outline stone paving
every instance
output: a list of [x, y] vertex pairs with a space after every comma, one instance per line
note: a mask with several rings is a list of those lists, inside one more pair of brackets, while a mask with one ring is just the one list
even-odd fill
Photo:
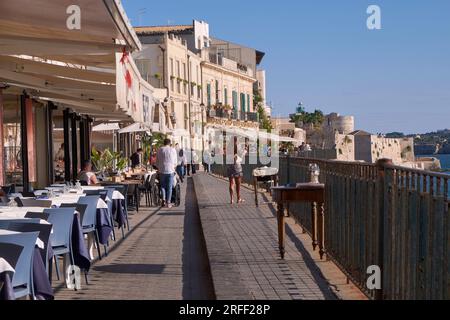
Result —
[[90, 284], [86, 285], [83, 277], [82, 290], [75, 292], [64, 288], [56, 279], [53, 284], [56, 288], [56, 299], [89, 300], [147, 300], [214, 299], [206, 256], [201, 256], [205, 251], [200, 237], [201, 233], [197, 209], [191, 180], [189, 179], [182, 187], [183, 202], [179, 208], [163, 209], [141, 207], [139, 213], [130, 216], [130, 223], [133, 228], [124, 240], [115, 244], [106, 258], [96, 262], [89, 273]]
[[267, 205], [256, 208], [253, 202], [253, 193], [245, 188], [242, 193], [246, 203], [241, 205], [229, 205], [227, 182], [201, 172], [182, 186], [182, 203], [179, 208], [167, 209], [141, 207], [140, 211], [130, 216], [132, 229], [124, 240], [119, 240], [113, 244], [107, 257], [95, 262], [89, 274], [90, 284], [86, 285], [83, 278], [81, 290], [76, 292], [66, 289], [61, 281], [54, 279], [55, 299], [88, 300], [190, 300], [227, 299], [231, 300], [246, 299], [364, 299], [363, 295], [352, 285], [347, 285], [345, 276], [330, 262], [321, 261], [310, 248], [311, 240], [301, 232], [300, 227], [288, 219], [286, 250], [286, 261], [279, 260], [275, 211]]
[[[307, 299], [317, 300], [328, 299], [365, 299], [363, 295], [353, 285], [347, 285], [345, 276], [330, 262], [322, 262], [307, 247], [311, 245], [311, 241], [301, 232], [301, 228], [292, 221], [288, 221], [286, 245], [286, 256], [284, 261], [280, 259], [278, 250], [277, 225], [274, 208], [264, 205], [257, 208], [254, 203], [254, 195], [250, 190], [243, 188], [242, 193], [246, 203], [238, 205], [229, 205], [228, 183], [221, 179], [208, 175], [197, 175], [194, 180], [200, 211], [200, 216], [210, 262], [210, 266], [217, 299], [239, 299], [243, 298], [260, 299], [302, 300]], [[324, 269], [330, 278], [326, 278], [320, 269]]]

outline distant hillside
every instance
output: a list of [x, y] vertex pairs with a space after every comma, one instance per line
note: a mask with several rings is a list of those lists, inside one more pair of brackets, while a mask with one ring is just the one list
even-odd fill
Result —
[[400, 132], [394, 132], [386, 134], [386, 137], [391, 138], [396, 138], [411, 137], [415, 138], [415, 153], [419, 155], [427, 155], [436, 153], [445, 154], [450, 154], [450, 129], [447, 129], [423, 134], [406, 135]]

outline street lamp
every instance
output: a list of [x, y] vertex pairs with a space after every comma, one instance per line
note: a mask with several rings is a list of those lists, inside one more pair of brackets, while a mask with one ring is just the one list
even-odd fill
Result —
[[204, 118], [205, 104], [202, 102], [200, 105], [201, 110], [202, 132], [202, 161], [203, 163], [203, 159], [205, 150], [205, 146], [204, 137], [205, 133], [204, 126], [205, 128]]

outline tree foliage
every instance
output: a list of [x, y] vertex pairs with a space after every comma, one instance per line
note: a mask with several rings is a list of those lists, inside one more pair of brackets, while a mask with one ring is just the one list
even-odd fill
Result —
[[259, 119], [260, 127], [260, 129], [264, 129], [268, 131], [266, 132], [270, 132], [273, 128], [270, 120], [267, 114], [263, 105], [264, 100], [258, 90], [254, 90], [254, 97], [253, 101], [254, 107], [257, 111]]
[[315, 126], [317, 126], [323, 123], [324, 119], [324, 115], [322, 111], [317, 109], [312, 112], [308, 112], [301, 106], [299, 106], [296, 111], [298, 112], [290, 116], [291, 120], [291, 122], [298, 124], [299, 123], [308, 124], [312, 124]]

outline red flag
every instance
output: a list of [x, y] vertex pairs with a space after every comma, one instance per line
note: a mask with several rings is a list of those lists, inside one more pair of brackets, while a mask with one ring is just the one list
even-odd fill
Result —
[[130, 73], [129, 70], [126, 70], [125, 80], [128, 88], [131, 88], [132, 84], [132, 78]]
[[128, 57], [129, 53], [126, 51], [125, 46], [123, 49], [122, 56], [120, 60], [121, 64], [125, 64], [126, 61], [128, 61]]

